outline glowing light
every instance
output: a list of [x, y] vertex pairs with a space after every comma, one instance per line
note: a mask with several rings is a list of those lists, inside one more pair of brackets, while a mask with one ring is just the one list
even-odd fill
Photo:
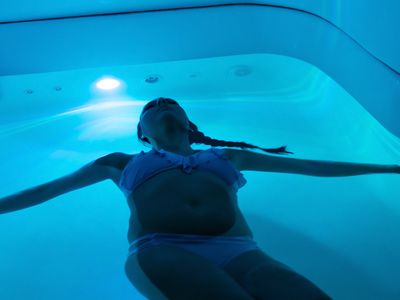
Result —
[[98, 89], [107, 90], [111, 90], [116, 88], [121, 85], [120, 81], [113, 78], [104, 78], [102, 79], [101, 79], [96, 82], [96, 86]]

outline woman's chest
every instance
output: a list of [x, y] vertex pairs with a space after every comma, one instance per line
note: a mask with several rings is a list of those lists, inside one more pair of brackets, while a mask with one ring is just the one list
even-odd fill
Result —
[[235, 198], [223, 181], [208, 174], [204, 174], [200, 171], [196, 171], [189, 174], [184, 174], [181, 170], [173, 169], [161, 173], [150, 179], [134, 191], [128, 199], [131, 210], [132, 217], [136, 223], [137, 234], [143, 234], [143, 232], [168, 232], [183, 233], [206, 234], [221, 234], [229, 229], [233, 225], [235, 218]]
[[185, 205], [191, 208], [206, 208], [215, 205], [221, 205], [230, 203], [236, 199], [236, 193], [227, 185], [225, 181], [210, 172], [199, 170], [194, 170], [190, 173], [186, 173], [179, 169], [171, 169], [159, 173], [150, 178], [133, 191], [130, 197], [136, 206], [143, 207], [147, 205], [158, 205], [158, 207], [172, 208], [178, 205]]

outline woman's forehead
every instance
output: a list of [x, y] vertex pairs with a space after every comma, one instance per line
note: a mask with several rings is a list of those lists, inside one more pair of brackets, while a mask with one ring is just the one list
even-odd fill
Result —
[[[157, 100], [153, 100], [145, 104], [144, 108], [143, 106], [143, 111], [147, 110], [150, 107], [155, 106], [155, 103], [156, 105], [158, 101]], [[175, 100], [167, 98], [163, 98], [166, 103], [173, 103], [179, 105]]]
[[[140, 119], [141, 121], [144, 117], [144, 115], [148, 115], [149, 112], [152, 117], [155, 114], [151, 113], [152, 109], [156, 106], [154, 105], [147, 104], [143, 109], [141, 114], [140, 115]], [[177, 106], [173, 106], [175, 107], [175, 110], [182, 111], [183, 114], [185, 114], [185, 113], [182, 107], [178, 106], [180, 105], [178, 103]], [[155, 104], [154, 102], [153, 104]]]

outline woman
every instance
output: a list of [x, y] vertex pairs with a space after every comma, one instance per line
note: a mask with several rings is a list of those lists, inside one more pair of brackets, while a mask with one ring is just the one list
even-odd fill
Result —
[[[8, 212], [38, 204], [62, 194], [110, 178], [126, 195], [131, 212], [128, 235], [129, 251], [125, 266], [126, 275], [135, 288], [150, 299], [217, 299], [242, 300], [257, 299], [302, 300], [333, 299], [312, 282], [294, 271], [293, 269], [269, 256], [257, 247], [251, 231], [238, 207], [236, 191], [247, 182], [240, 170], [296, 173], [315, 176], [347, 176], [370, 173], [399, 173], [399, 165], [376, 165], [284, 158], [241, 150], [225, 148], [217, 148], [213, 146], [227, 146], [245, 148], [256, 148], [277, 154], [289, 152], [285, 148], [265, 149], [242, 142], [228, 142], [209, 138], [197, 129], [196, 125], [189, 121], [185, 112], [174, 100], [162, 97], [151, 101], [144, 106], [137, 129], [139, 139], [152, 145], [152, 150], [131, 155], [117, 152], [100, 157], [71, 174], [10, 196], [0, 199], [0, 213]], [[212, 146], [206, 150], [195, 150], [191, 148], [191, 143], [202, 143]]]

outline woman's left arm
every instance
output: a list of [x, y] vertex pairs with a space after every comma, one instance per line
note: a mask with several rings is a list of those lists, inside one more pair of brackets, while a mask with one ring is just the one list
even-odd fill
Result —
[[386, 173], [395, 173], [400, 174], [400, 165], [396, 164], [392, 165], [358, 163], [334, 161], [315, 160], [305, 159], [300, 159], [274, 156], [266, 154], [260, 154], [252, 151], [223, 148], [226, 152], [231, 160], [239, 170], [248, 170], [293, 173], [315, 176], [324, 176], [328, 177], [335, 176], [350, 176], [363, 174]]
[[398, 165], [357, 163], [347, 162], [331, 161], [313, 160], [309, 163], [313, 166], [314, 173], [311, 175], [328, 177], [335, 176], [350, 176], [366, 174], [387, 173], [395, 173], [400, 174], [400, 166]]

